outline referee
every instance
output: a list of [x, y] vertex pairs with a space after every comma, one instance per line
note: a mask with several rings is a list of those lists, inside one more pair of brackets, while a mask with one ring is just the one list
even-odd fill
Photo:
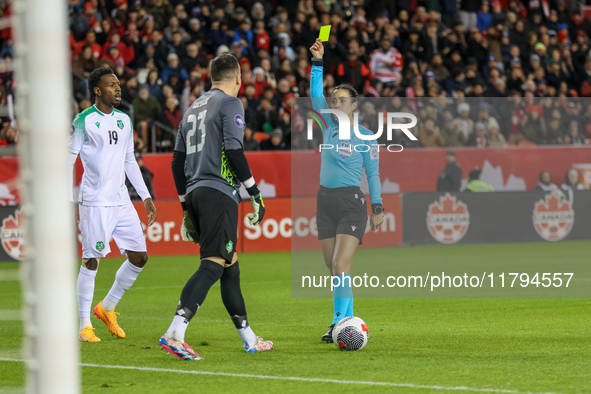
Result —
[[[372, 147], [366, 152], [357, 152], [352, 146], [366, 143], [351, 132], [352, 139], [347, 141], [339, 140], [339, 125], [334, 123], [330, 117], [326, 116], [327, 129], [323, 131], [323, 143], [338, 147], [338, 150], [323, 149], [321, 157], [320, 188], [317, 197], [317, 218], [318, 238], [321, 243], [324, 260], [334, 279], [338, 275], [339, 281], [334, 281], [334, 312], [333, 319], [328, 331], [321, 337], [322, 341], [333, 342], [332, 334], [335, 324], [345, 317], [353, 316], [353, 298], [351, 287], [350, 269], [356, 249], [362, 242], [367, 222], [367, 202], [360, 188], [361, 175], [364, 168], [367, 175], [372, 206], [370, 222], [372, 230], [377, 230], [383, 221], [382, 211], [381, 184], [379, 176], [379, 146]], [[312, 54], [311, 91], [313, 109], [319, 112], [328, 108], [323, 92], [323, 60], [324, 48], [322, 40], [318, 39], [310, 49]], [[342, 84], [333, 89], [331, 100], [332, 109], [340, 110], [346, 114], [353, 126], [354, 112], [358, 106], [358, 93], [351, 85]], [[371, 131], [359, 124], [358, 130], [365, 135], [375, 135]]]
[[200, 267], [185, 285], [172, 323], [159, 342], [161, 347], [183, 360], [198, 360], [202, 358], [184, 341], [187, 326], [203, 303], [211, 286], [220, 279], [222, 300], [241, 338], [245, 351], [249, 353], [272, 350], [273, 343], [255, 335], [249, 325], [244, 301], [240, 287], [240, 271], [235, 247], [237, 239], [239, 192], [240, 183], [244, 184], [249, 194], [254, 212], [247, 215], [252, 225], [257, 225], [263, 218], [265, 211], [263, 200], [252, 175], [243, 150], [244, 111], [241, 101], [236, 97], [241, 85], [241, 73], [237, 59], [227, 52], [213, 59], [211, 66], [212, 89], [196, 100], [184, 115], [178, 130], [172, 164], [172, 171], [176, 187], [184, 212], [182, 230], [183, 240], [200, 244]]

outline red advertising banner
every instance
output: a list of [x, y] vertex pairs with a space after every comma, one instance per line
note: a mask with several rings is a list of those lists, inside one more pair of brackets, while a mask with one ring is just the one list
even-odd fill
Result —
[[0, 157], [0, 206], [9, 206], [21, 204], [18, 186], [18, 159], [11, 157]]
[[[573, 167], [581, 174], [581, 181], [588, 189], [591, 185], [591, 147], [557, 146], [540, 147], [507, 148], [501, 149], [453, 148], [457, 155], [457, 161], [463, 172], [463, 178], [465, 182], [469, 172], [476, 167], [482, 168], [481, 180], [493, 185], [496, 191], [519, 191], [530, 190], [537, 184], [540, 172], [545, 169], [551, 172], [553, 182], [560, 186], [564, 181], [566, 172]], [[247, 152], [247, 157], [253, 174], [258, 183], [265, 185], [261, 189], [266, 197], [291, 197], [291, 185], [297, 185], [293, 191], [293, 196], [315, 196], [319, 180], [320, 164], [320, 152]], [[398, 153], [387, 152], [382, 149], [380, 156], [380, 173], [383, 194], [403, 192], [435, 192], [438, 177], [446, 166], [445, 157], [448, 149], [410, 148]], [[147, 154], [143, 156], [145, 165], [154, 173], [153, 183], [156, 199], [163, 200], [177, 200], [177, 196], [170, 168], [172, 154]], [[83, 169], [78, 160], [77, 167], [78, 183]], [[2, 162], [7, 159], [0, 158], [0, 169], [4, 169]], [[366, 177], [362, 177], [362, 189], [367, 192], [363, 185]], [[4, 183], [1, 174], [0, 183]], [[14, 168], [15, 164], [9, 164]]]
[[[450, 149], [456, 152], [458, 165], [463, 169], [463, 181], [467, 180], [468, 173], [476, 167], [482, 168], [480, 179], [492, 185], [496, 191], [520, 191], [531, 190], [538, 182], [541, 170], [550, 170], [553, 182], [559, 186], [565, 182], [565, 173], [573, 167], [580, 173], [581, 184], [591, 185], [591, 147], [576, 147], [550, 146], [543, 147], [494, 149], [490, 148], [482, 149], [472, 148], [432, 149], [424, 148], [406, 149], [398, 153], [387, 152], [382, 149], [380, 153], [380, 176], [382, 183], [382, 193], [415, 192], [435, 192], [438, 178], [446, 166], [446, 154]], [[320, 153], [310, 152], [292, 152], [292, 184], [298, 186], [293, 188], [293, 196], [310, 196], [316, 194], [320, 167]], [[364, 187], [365, 177], [362, 177], [362, 190], [367, 191]]]

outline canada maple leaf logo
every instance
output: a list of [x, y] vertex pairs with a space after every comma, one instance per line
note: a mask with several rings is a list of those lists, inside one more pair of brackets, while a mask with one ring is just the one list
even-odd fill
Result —
[[542, 238], [549, 241], [558, 241], [564, 239], [570, 232], [574, 223], [574, 211], [571, 203], [562, 196], [556, 193], [549, 193], [544, 196], [544, 199], [540, 200], [535, 203], [532, 218], [535, 229]]
[[466, 233], [470, 222], [470, 216], [467, 205], [448, 193], [443, 196], [440, 196], [438, 200], [429, 205], [426, 220], [429, 232], [438, 242], [445, 244], [452, 244], [461, 240]]
[[2, 220], [2, 225], [0, 228], [0, 238], [2, 246], [9, 256], [17, 260], [25, 260], [26, 235], [24, 221], [24, 215], [23, 208], [22, 208], [15, 211], [15, 216], [11, 215]]

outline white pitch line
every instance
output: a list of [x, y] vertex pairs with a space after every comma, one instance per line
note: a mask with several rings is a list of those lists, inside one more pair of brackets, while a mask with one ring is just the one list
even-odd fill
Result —
[[[474, 388], [463, 386], [450, 387], [435, 385], [419, 385], [407, 383], [378, 382], [362, 381], [352, 381], [328, 379], [314, 378], [290, 377], [232, 373], [201, 371], [195, 371], [160, 368], [143, 367], [81, 363], [80, 366], [87, 367], [128, 370], [146, 371], [153, 372], [168, 372], [185, 374], [204, 375], [223, 376], [230, 377], [293, 381], [326, 383], [345, 384], [352, 384], [374, 386], [400, 387], [416, 389], [444, 390], [482, 392], [491, 393], [520, 394], [559, 394], [561, 393], [541, 392], [526, 392], [514, 390], [479, 388]], [[22, 359], [5, 358], [0, 358], [0, 361], [21, 362], [26, 361]]]

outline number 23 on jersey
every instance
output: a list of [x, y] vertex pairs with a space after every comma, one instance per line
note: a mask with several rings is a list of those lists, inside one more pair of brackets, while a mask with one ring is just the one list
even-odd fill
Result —
[[[193, 114], [189, 115], [187, 122], [191, 123], [191, 127], [187, 135], [187, 155], [197, 152], [202, 150], [205, 142], [206, 132], [205, 125], [205, 121], [207, 110], [202, 111], [196, 116]], [[198, 127], [201, 136], [200, 138], [200, 142], [196, 144], [197, 141], [193, 142], [193, 138]], [[196, 126], [199, 121], [199, 127]]]

